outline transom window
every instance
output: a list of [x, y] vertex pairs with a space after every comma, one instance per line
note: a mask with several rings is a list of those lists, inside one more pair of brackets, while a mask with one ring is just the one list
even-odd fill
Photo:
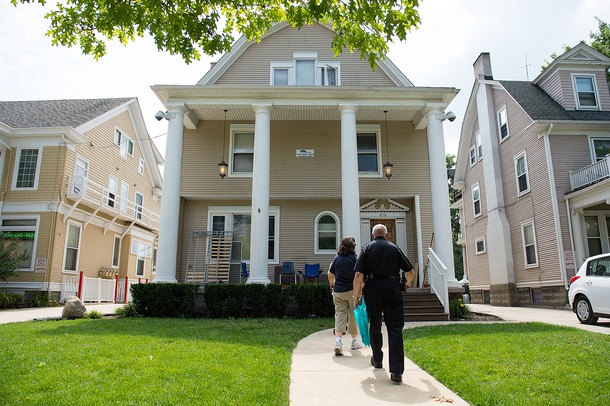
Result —
[[280, 86], [296, 85], [297, 86], [340, 86], [340, 66], [339, 62], [329, 62], [319, 61], [317, 57], [317, 52], [294, 52], [292, 61], [271, 62], [271, 85]]
[[482, 210], [481, 210], [480, 189], [479, 185], [478, 183], [474, 185], [473, 184], [472, 189], [473, 209], [475, 218], [476, 217], [480, 215], [481, 215]]
[[508, 137], [509, 135], [509, 131], [507, 117], [507, 111], [506, 107], [503, 107], [497, 114], [498, 125], [500, 140], [502, 141]]
[[525, 257], [525, 262], [526, 268], [534, 267], [538, 266], [537, 254], [537, 250], [534, 226], [533, 221], [521, 224], [523, 244]]
[[592, 75], [575, 75], [573, 78], [576, 97], [577, 108], [582, 109], [597, 109], [599, 104], [598, 103], [595, 81], [595, 77]]
[[41, 148], [19, 148], [17, 151], [17, 157], [13, 181], [13, 189], [20, 189], [33, 190], [37, 189], [40, 170], [42, 150]]
[[251, 175], [253, 170], [254, 146], [254, 126], [250, 125], [231, 125], [231, 156], [229, 165], [231, 174], [236, 175]]
[[315, 253], [331, 253], [335, 252], [338, 246], [339, 236], [339, 220], [335, 213], [331, 212], [322, 212], [316, 217], [315, 224]]
[[603, 159], [608, 155], [610, 155], [610, 138], [592, 138], [591, 140], [592, 144], [592, 148], [594, 157], [594, 163]]
[[522, 154], [514, 158], [516, 176], [517, 190], [519, 196], [529, 192], [529, 184], [526, 155], [524, 151]]

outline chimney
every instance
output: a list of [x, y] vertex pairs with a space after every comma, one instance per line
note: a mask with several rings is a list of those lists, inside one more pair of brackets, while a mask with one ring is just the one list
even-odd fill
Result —
[[493, 80], [492, 70], [491, 65], [490, 55], [487, 51], [483, 53], [481, 53], [473, 65], [475, 79], [488, 80]]

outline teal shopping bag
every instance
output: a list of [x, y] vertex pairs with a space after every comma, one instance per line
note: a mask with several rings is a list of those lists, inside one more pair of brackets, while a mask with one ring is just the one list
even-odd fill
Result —
[[360, 332], [362, 344], [366, 346], [370, 346], [369, 321], [365, 302], [363, 297], [360, 305], [354, 309], [354, 315], [358, 328]]

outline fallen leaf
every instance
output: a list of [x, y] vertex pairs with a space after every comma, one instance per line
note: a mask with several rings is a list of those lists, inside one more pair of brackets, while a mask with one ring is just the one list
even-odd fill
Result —
[[438, 402], [443, 403], [454, 403], [454, 400], [449, 398], [444, 397], [443, 395], [439, 395], [435, 396], [431, 396], [432, 399]]

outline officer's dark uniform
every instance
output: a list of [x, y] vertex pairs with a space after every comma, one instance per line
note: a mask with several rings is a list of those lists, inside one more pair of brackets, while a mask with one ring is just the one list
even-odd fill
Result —
[[381, 236], [377, 236], [374, 240], [364, 245], [358, 258], [355, 267], [356, 271], [364, 274], [366, 279], [363, 293], [370, 321], [370, 338], [374, 362], [380, 365], [383, 359], [381, 326], [383, 312], [388, 334], [390, 372], [402, 375], [404, 368], [404, 350], [402, 336], [402, 332], [404, 325], [404, 315], [402, 295], [399, 283], [400, 269], [407, 272], [414, 268], [400, 248]]

